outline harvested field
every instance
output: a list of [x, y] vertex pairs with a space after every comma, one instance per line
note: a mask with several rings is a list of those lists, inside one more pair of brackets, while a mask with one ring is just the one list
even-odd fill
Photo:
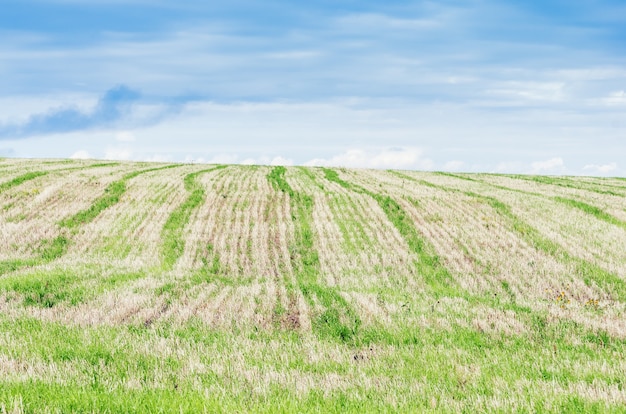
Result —
[[201, 412], [206, 411], [423, 412], [493, 411], [624, 412], [626, 397], [626, 180], [585, 177], [547, 177], [257, 166], [231, 166], [88, 161], [3, 159], [0, 163], [0, 412]]

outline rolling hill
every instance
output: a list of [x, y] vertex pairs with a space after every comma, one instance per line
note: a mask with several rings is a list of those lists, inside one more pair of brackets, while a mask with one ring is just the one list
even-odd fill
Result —
[[513, 411], [624, 412], [626, 405], [626, 182], [625, 178], [561, 177], [256, 166], [172, 164], [92, 161], [0, 159], [0, 412], [180, 412], [314, 411], [318, 412]]

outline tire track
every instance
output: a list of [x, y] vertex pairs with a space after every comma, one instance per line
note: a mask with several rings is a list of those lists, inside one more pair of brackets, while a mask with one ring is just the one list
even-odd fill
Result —
[[[626, 301], [626, 282], [615, 274], [586, 259], [570, 254], [564, 247], [543, 235], [540, 231], [526, 222], [518, 215], [514, 213], [510, 205], [493, 196], [447, 187], [441, 187], [444, 191], [462, 192], [490, 206], [509, 222], [509, 226], [527, 243], [537, 250], [553, 258], [558, 262], [566, 266], [573, 264], [574, 272], [577, 278], [581, 279], [587, 286], [595, 285], [611, 296], [613, 300]], [[454, 178], [494, 187], [506, 191], [519, 191], [463, 176], [458, 176], [454, 174], [442, 173], [439, 174]], [[523, 192], [526, 196], [529, 193]]]
[[313, 332], [321, 338], [330, 338], [344, 342], [349, 342], [355, 338], [361, 324], [360, 318], [346, 300], [336, 289], [320, 283], [320, 263], [318, 254], [314, 247], [314, 234], [312, 228], [314, 200], [310, 195], [294, 191], [284, 177], [287, 168], [279, 166], [272, 169], [267, 178], [276, 191], [281, 191], [289, 196], [292, 218], [295, 230], [295, 241], [291, 251], [291, 260], [298, 289], [306, 299], [313, 314], [311, 318]]
[[460, 292], [448, 270], [443, 265], [433, 246], [421, 236], [415, 226], [413, 221], [397, 201], [389, 196], [373, 192], [356, 184], [350, 183], [340, 178], [335, 170], [324, 168], [324, 173], [327, 180], [335, 183], [347, 189], [360, 193], [367, 194], [375, 200], [386, 214], [390, 222], [395, 226], [406, 242], [409, 248], [418, 258], [415, 264], [416, 271], [422, 277], [432, 293], [437, 297], [450, 296], [459, 296]]
[[189, 220], [192, 214], [205, 200], [206, 196], [206, 192], [202, 186], [196, 181], [196, 177], [202, 174], [225, 168], [227, 166], [218, 166], [212, 168], [206, 169], [189, 174], [184, 178], [184, 186], [189, 194], [186, 200], [175, 210], [170, 215], [165, 223], [161, 232], [161, 238], [164, 240], [161, 248], [162, 265], [165, 270], [171, 270], [174, 266], [177, 260], [182, 256], [185, 249], [185, 240], [183, 237], [183, 231]]
[[[76, 231], [79, 226], [91, 221], [107, 208], [118, 202], [120, 197], [126, 191], [126, 182], [142, 173], [176, 167], [176, 164], [163, 167], [153, 168], [128, 173], [121, 179], [110, 184], [105, 191], [104, 195], [96, 199], [91, 207], [65, 219], [58, 224], [66, 230], [54, 239], [42, 240], [39, 255], [35, 258], [23, 260], [0, 262], [0, 274], [18, 271], [23, 268], [44, 265], [60, 258], [65, 255], [72, 241], [71, 237]], [[50, 307], [54, 306], [65, 298], [65, 292], [71, 287], [66, 284], [73, 281], [81, 283], [86, 282], [67, 278], [65, 275], [50, 275], [49, 278], [55, 282], [51, 285], [38, 283], [28, 284], [24, 287], [19, 284], [8, 283], [4, 290], [9, 290], [26, 293], [26, 301], [29, 296], [32, 291], [38, 299], [32, 303]], [[54, 292], [48, 289], [60, 284], [64, 286], [58, 289], [60, 295], [57, 299]], [[71, 300], [81, 302], [78, 296]], [[52, 294], [56, 299], [50, 300]], [[73, 289], [76, 284], [71, 283]]]

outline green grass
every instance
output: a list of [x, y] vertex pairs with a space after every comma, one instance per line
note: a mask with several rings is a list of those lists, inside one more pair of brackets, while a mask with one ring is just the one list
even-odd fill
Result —
[[[438, 173], [438, 174], [483, 184], [499, 189], [531, 195], [542, 198], [553, 200], [563, 204], [580, 210], [610, 224], [626, 229], [626, 222], [623, 221], [611, 215], [600, 208], [579, 200], [558, 196], [551, 197], [539, 193], [514, 189], [461, 175], [449, 173]], [[558, 179], [553, 177], [531, 176], [527, 177], [526, 176], [512, 175], [511, 178], [515, 178], [547, 184], [551, 184], [560, 185], [562, 179]], [[569, 188], [582, 189], [572, 184], [562, 185]], [[616, 194], [608, 192], [600, 192], [608, 194], [622, 196], [621, 194]]]
[[68, 228], [75, 228], [93, 221], [102, 211], [119, 202], [120, 198], [126, 190], [126, 180], [120, 180], [112, 183], [107, 186], [104, 191], [104, 194], [97, 199], [95, 201], [88, 209], [79, 212], [63, 220], [59, 224], [60, 226]]
[[68, 238], [62, 235], [50, 240], [43, 240], [40, 247], [40, 257], [42, 262], [49, 262], [58, 258], [62, 256], [66, 252], [69, 242]]
[[13, 179], [3, 183], [0, 183], [0, 191], [5, 191], [9, 189], [19, 185], [23, 183], [48, 174], [48, 171], [33, 171], [35, 172], [30, 172], [19, 176], [14, 178]]
[[61, 235], [53, 239], [45, 239], [40, 242], [40, 246], [37, 250], [37, 256], [31, 258], [14, 260], [0, 261], [0, 275], [13, 272], [25, 267], [39, 265], [47, 263], [59, 258], [66, 252], [69, 242], [69, 241], [65, 236]]
[[588, 285], [596, 284], [606, 292], [611, 294], [615, 300], [626, 301], [626, 282], [614, 274], [602, 268], [596, 264], [581, 258], [573, 256], [557, 243], [547, 238], [529, 224], [521, 220], [511, 211], [510, 207], [501, 201], [491, 197], [470, 192], [466, 194], [485, 201], [501, 214], [511, 220], [513, 224], [513, 229], [532, 245], [537, 249], [555, 258], [562, 263], [575, 263], [577, 275]]
[[[34, 268], [25, 272], [0, 278], [0, 291], [22, 300], [23, 305], [47, 308], [51, 308], [62, 303], [67, 305], [74, 306], [105, 292], [129, 282], [146, 276], [144, 272], [116, 272], [112, 274], [103, 275], [102, 269], [87, 267], [77, 270], [70, 270], [60, 267], [51, 269]], [[28, 263], [31, 267], [42, 263]]]
[[[115, 327], [79, 328], [25, 318], [15, 321], [1, 317], [0, 331], [14, 340], [0, 342], [0, 354], [19, 358], [25, 363], [54, 364], [52, 369], [63, 370], [64, 382], [6, 379], [0, 389], [0, 401], [8, 405], [17, 398], [25, 411], [37, 411], [44, 407], [51, 411], [143, 412], [216, 411], [240, 412], [245, 411], [350, 412], [485, 411], [484, 400], [474, 396], [495, 397], [494, 390], [514, 390], [525, 395], [520, 399], [506, 394], [501, 396], [503, 411], [620, 412], [622, 407], [567, 393], [560, 394], [552, 389], [577, 384], [593, 385], [599, 383], [620, 387], [626, 385], [623, 377], [614, 370], [603, 373], [598, 370], [579, 372], [566, 360], [594, 364], [619, 357], [625, 342], [614, 340], [602, 333], [590, 334], [579, 325], [569, 322], [550, 323], [544, 316], [535, 320], [536, 336], [515, 338], [484, 335], [470, 329], [458, 327], [451, 332], [425, 328], [415, 335], [413, 342], [383, 347], [372, 353], [370, 347], [358, 348], [343, 344], [320, 345], [326, 350], [337, 349], [343, 356], [341, 361], [311, 361], [305, 357], [306, 344], [297, 336], [287, 332], [253, 333], [246, 337], [226, 332], [217, 332], [194, 320], [172, 331], [158, 327], [147, 329]], [[253, 344], [238, 352], [245, 368], [263, 374], [275, 372], [295, 377], [302, 375], [321, 380], [329, 375], [346, 380], [345, 386], [296, 394], [293, 388], [271, 383], [265, 392], [258, 392], [259, 382], [247, 380], [234, 361], [229, 362], [229, 355], [242, 340]], [[225, 366], [225, 374], [209, 368], [188, 376], [187, 352], [198, 352], [199, 362], [207, 366]], [[367, 386], [366, 378], [375, 378], [382, 383], [392, 380], [391, 387], [373, 388]], [[123, 386], [119, 378], [137, 381], [134, 387]], [[158, 353], [150, 352], [150, 348], [140, 344], [160, 344]]]
[[[623, 371], [626, 340], [622, 322], [626, 292], [623, 281], [591, 260], [581, 260], [539, 231], [531, 217], [518, 215], [517, 197], [504, 197], [512, 190], [499, 186], [497, 192], [471, 175], [447, 186], [427, 182], [431, 175], [391, 173], [409, 181], [388, 188], [370, 175], [347, 170], [273, 167], [230, 167], [201, 185], [199, 176], [214, 168], [189, 165], [176, 195], [149, 194], [144, 201], [133, 198], [133, 208], [161, 206], [169, 200], [183, 200], [170, 208], [165, 225], [140, 236], [160, 242], [161, 261], [149, 262], [136, 245], [124, 259], [101, 254], [115, 230], [96, 235], [88, 249], [74, 263], [66, 253], [84, 227], [58, 228], [43, 239], [21, 247], [16, 239], [0, 245], [5, 261], [0, 262], [0, 412], [317, 412], [321, 413], [414, 412], [624, 412], [626, 382]], [[476, 274], [460, 275], [446, 265], [458, 255], [478, 260], [460, 239], [438, 253], [429, 233], [422, 230], [414, 217], [421, 217], [432, 227], [457, 225], [456, 217], [427, 210], [438, 202], [449, 212], [457, 211], [456, 202], [469, 203], [458, 210], [471, 209], [480, 225], [483, 213], [511, 245], [512, 256], [522, 242], [524, 257], [562, 263], [572, 274], [570, 279], [598, 286], [614, 295], [594, 306], [577, 303], [562, 310], [553, 298], [528, 296], [522, 282], [498, 280], [499, 263], [492, 269], [476, 267]], [[252, 207], [257, 209], [245, 236], [254, 242], [232, 238], [219, 248], [242, 248], [240, 254], [254, 257], [255, 238], [266, 232], [274, 244], [267, 269], [259, 266], [259, 274], [232, 277], [211, 242], [197, 248], [202, 269], [178, 261], [186, 245], [186, 230], [199, 210], [211, 216], [211, 222], [196, 224], [230, 231]], [[377, 271], [376, 257], [397, 252], [385, 241], [369, 240], [372, 220], [386, 220], [384, 225], [402, 238], [403, 261], [391, 271]], [[347, 261], [365, 252], [369, 264], [339, 263], [334, 277], [340, 287], [327, 284], [321, 265], [334, 254], [326, 242], [338, 245]], [[613, 219], [607, 213], [583, 201], [558, 200], [546, 193], [535, 201], [564, 210], [560, 202], [606, 223]], [[135, 163], [136, 170], [116, 181], [125, 185], [118, 197], [146, 192], [127, 181], [153, 167]], [[115, 188], [93, 201], [103, 203], [84, 224], [115, 204]], [[467, 293], [457, 281], [466, 276], [471, 279], [490, 278], [484, 286]], [[230, 197], [237, 192], [231, 209], [205, 202], [211, 197]], [[409, 187], [417, 184], [440, 190], [427, 192], [428, 201], [417, 198]], [[290, 315], [310, 319], [312, 327], [283, 323]], [[132, 225], [122, 220], [129, 214], [117, 214], [111, 229]], [[21, 260], [8, 254], [14, 247], [32, 256]], [[45, 181], [74, 179], [61, 174], [51, 174]], [[315, 221], [330, 210], [332, 223]], [[568, 273], [548, 273], [544, 277], [569, 277]], [[21, 223], [1, 223], [7, 226], [29, 224], [30, 214]], [[240, 179], [253, 186], [242, 192]], [[106, 177], [120, 172], [100, 171]], [[272, 184], [254, 186], [260, 179]], [[172, 174], [163, 181], [171, 186]]]
[[25, 275], [20, 275], [7, 277], [0, 279], [0, 291], [13, 292], [23, 297], [23, 301], [24, 305], [29, 306], [52, 307], [61, 302], [68, 302], [73, 305], [83, 302], [86, 291], [84, 287], [77, 284], [80, 278], [75, 274], [65, 271], [58, 271], [53, 273], [47, 272], [35, 272]]

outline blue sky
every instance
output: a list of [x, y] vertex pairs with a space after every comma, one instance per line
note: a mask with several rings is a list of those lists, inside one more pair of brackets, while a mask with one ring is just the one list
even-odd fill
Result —
[[128, 0], [4, 0], [0, 18], [0, 157], [81, 157], [142, 160], [315, 165], [435, 170], [626, 176], [626, 15], [626, 3], [619, 1], [347, 1], [232, 1], [222, 4], [202, 1]]

